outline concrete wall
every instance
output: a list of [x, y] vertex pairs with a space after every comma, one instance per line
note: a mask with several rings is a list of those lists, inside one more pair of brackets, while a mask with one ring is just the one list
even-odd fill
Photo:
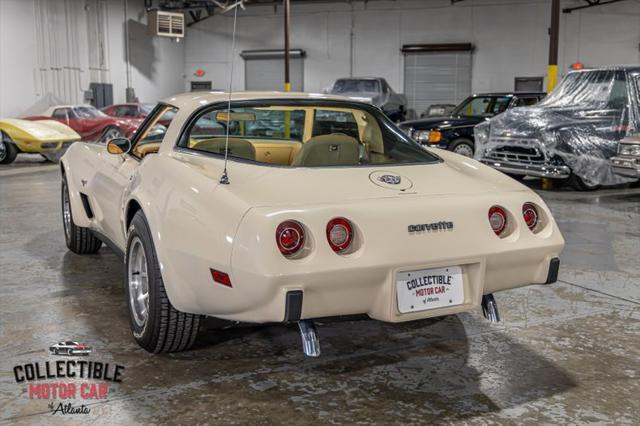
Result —
[[[124, 0], [0, 0], [0, 117], [18, 116], [36, 102], [49, 94], [66, 103], [83, 103], [83, 89], [87, 91], [90, 82], [113, 83], [114, 102], [123, 102], [125, 98], [126, 80], [125, 55]], [[146, 20], [142, 1], [129, 0], [128, 17], [130, 24], [131, 55], [132, 69], [131, 74], [132, 84], [140, 101], [152, 102], [183, 90], [184, 86], [184, 44], [167, 39], [153, 38], [146, 35]]]
[[[360, 1], [352, 5], [341, 3], [304, 5], [292, 3], [292, 47], [305, 49], [308, 56], [305, 62], [305, 91], [320, 91], [339, 77], [352, 75], [373, 75], [385, 77], [396, 90], [403, 91], [403, 56], [399, 51], [403, 44], [422, 43], [472, 42], [476, 47], [473, 57], [473, 92], [513, 90], [515, 76], [546, 76], [548, 53], [548, 27], [550, 19], [550, 0], [468, 0], [452, 5], [449, 0], [409, 1]], [[640, 62], [640, 0], [628, 0], [620, 3], [561, 15], [560, 69], [563, 73], [573, 62], [580, 61], [589, 66]], [[186, 41], [185, 74], [188, 80], [196, 80], [194, 69], [201, 68], [208, 72], [203, 79], [212, 80], [215, 88], [226, 88], [228, 84], [230, 37], [233, 13], [197, 23], [188, 29]], [[238, 55], [241, 50], [282, 48], [282, 8], [255, 7], [239, 12], [233, 88], [239, 90], [244, 88], [244, 62]], [[585, 2], [563, 1], [562, 6], [581, 5]]]

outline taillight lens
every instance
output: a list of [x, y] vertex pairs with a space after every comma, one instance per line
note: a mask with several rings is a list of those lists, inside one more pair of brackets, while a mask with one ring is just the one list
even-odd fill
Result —
[[507, 215], [504, 209], [498, 206], [492, 206], [489, 210], [488, 215], [489, 221], [492, 229], [497, 236], [500, 236], [504, 232], [507, 227]]
[[332, 249], [338, 253], [342, 252], [347, 249], [351, 245], [353, 238], [353, 228], [350, 221], [344, 218], [334, 218], [328, 222], [326, 229], [327, 239]]
[[281, 253], [286, 256], [291, 256], [298, 252], [304, 246], [304, 230], [301, 224], [295, 221], [284, 221], [276, 228], [276, 239], [277, 245]]
[[524, 220], [527, 225], [529, 229], [533, 231], [536, 227], [539, 221], [539, 215], [537, 209], [535, 205], [531, 203], [525, 203], [522, 208], [522, 212]]

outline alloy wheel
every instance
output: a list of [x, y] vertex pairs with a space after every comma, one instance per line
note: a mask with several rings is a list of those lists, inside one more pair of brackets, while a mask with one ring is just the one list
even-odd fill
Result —
[[144, 247], [140, 238], [136, 236], [131, 242], [127, 275], [128, 279], [129, 297], [130, 307], [135, 321], [138, 326], [142, 327], [146, 324], [149, 314], [149, 285], [146, 254]]

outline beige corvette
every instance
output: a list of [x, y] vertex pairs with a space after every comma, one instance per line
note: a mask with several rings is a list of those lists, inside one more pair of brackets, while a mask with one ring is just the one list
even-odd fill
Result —
[[492, 293], [531, 284], [547, 284], [556, 281], [564, 240], [548, 208], [539, 196], [516, 181], [476, 161], [452, 153], [426, 150], [400, 132], [376, 107], [343, 98], [319, 95], [264, 92], [260, 93], [234, 93], [230, 101], [225, 93], [190, 93], [167, 99], [154, 109], [132, 141], [116, 139], [105, 145], [75, 144], [62, 159], [62, 203], [66, 241], [73, 253], [95, 253], [103, 242], [124, 256], [126, 267], [125, 286], [133, 335], [141, 346], [151, 352], [187, 350], [194, 342], [202, 314], [247, 323], [298, 321], [306, 355], [320, 354], [313, 318], [364, 313], [380, 321], [399, 322], [458, 313], [482, 307], [488, 319], [499, 320]]

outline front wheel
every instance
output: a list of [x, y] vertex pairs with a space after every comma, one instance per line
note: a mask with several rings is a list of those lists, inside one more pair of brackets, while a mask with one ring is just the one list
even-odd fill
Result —
[[18, 149], [12, 141], [9, 141], [3, 138], [2, 132], [0, 132], [0, 164], [9, 164], [13, 162], [16, 158], [18, 154]]
[[142, 348], [152, 353], [184, 351], [189, 349], [195, 341], [199, 327], [200, 319], [199, 315], [181, 312], [174, 308], [168, 298], [161, 274], [159, 264], [149, 228], [143, 212], [138, 211], [133, 218], [129, 229], [126, 250], [125, 291], [129, 313], [131, 329], [135, 339]]
[[76, 226], [73, 220], [72, 212], [68, 187], [66, 177], [63, 176], [61, 188], [61, 197], [63, 224], [66, 245], [71, 251], [77, 254], [95, 254], [100, 248], [103, 242], [95, 237], [90, 229], [84, 227]]
[[455, 153], [468, 157], [473, 158], [474, 152], [474, 147], [472, 142], [466, 139], [458, 139], [453, 141], [449, 147], [449, 151], [450, 150]]
[[573, 188], [578, 191], [590, 191], [597, 190], [601, 185], [589, 183], [582, 178], [572, 173], [568, 180], [569, 185]]

